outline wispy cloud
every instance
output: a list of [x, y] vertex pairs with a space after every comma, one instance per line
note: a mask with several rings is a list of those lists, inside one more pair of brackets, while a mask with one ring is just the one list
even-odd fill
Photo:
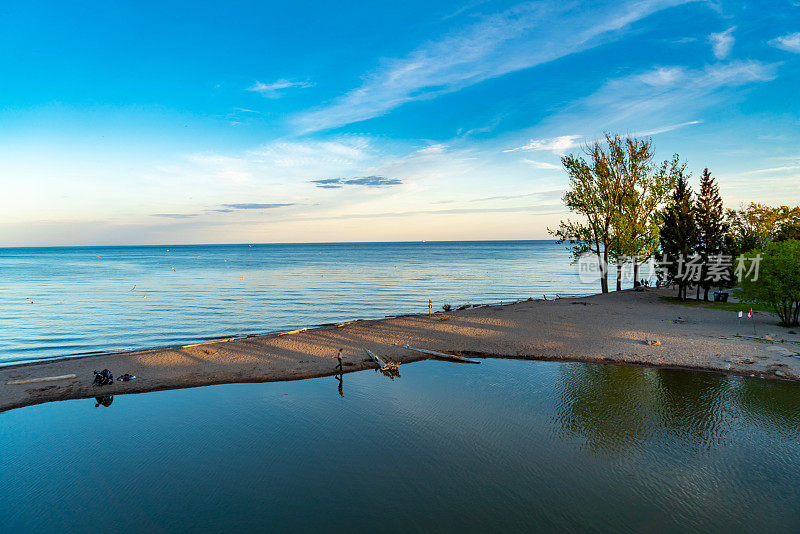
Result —
[[638, 80], [643, 83], [650, 86], [666, 86], [673, 85], [683, 79], [685, 75], [684, 67], [671, 66], [669, 67], [656, 67], [638, 76]]
[[222, 207], [232, 210], [258, 210], [273, 209], [290, 206], [297, 205], [294, 203], [234, 203], [232, 204], [223, 204]]
[[156, 213], [151, 216], [159, 217], [175, 219], [185, 219], [195, 217], [199, 214], [193, 213]]
[[795, 53], [800, 53], [800, 32], [798, 32], [778, 37], [769, 41], [769, 44], [777, 48]]
[[712, 46], [712, 50], [715, 57], [721, 60], [727, 58], [732, 50], [735, 40], [733, 36], [733, 31], [737, 28], [734, 26], [722, 32], [709, 34], [709, 40]]
[[656, 135], [672, 131], [688, 126], [700, 124], [704, 121], [698, 120], [693, 120], [671, 125], [655, 128], [643, 131], [634, 135], [638, 137], [642, 137]]
[[[549, 151], [557, 155], [561, 155], [590, 141], [589, 139], [579, 135], [569, 135], [552, 138], [538, 139], [532, 139], [525, 145], [510, 149], [504, 150], [504, 152], [527, 151]], [[643, 137], [656, 135], [668, 132], [688, 126], [702, 123], [702, 120], [693, 120], [646, 130], [639, 132], [634, 131], [629, 134], [635, 137]], [[561, 166], [544, 162], [528, 159], [522, 160], [538, 169], [560, 170]]]
[[558, 189], [556, 190], [552, 190], [521, 194], [511, 195], [503, 195], [479, 198], [470, 200], [470, 202], [481, 202], [503, 200], [512, 200], [522, 198], [527, 198], [534, 197], [542, 199], [551, 199], [559, 197], [563, 194], [563, 190]]
[[248, 152], [248, 158], [255, 163], [283, 169], [306, 171], [317, 169], [322, 172], [310, 172], [306, 174], [328, 174], [337, 170], [350, 167], [364, 162], [370, 155], [370, 142], [366, 137], [348, 136], [320, 141], [276, 141], [262, 146]]
[[[580, 146], [605, 131], [622, 128], [636, 136], [655, 135], [701, 123], [698, 119], [669, 123], [681, 118], [688, 119], [707, 108], [739, 97], [749, 85], [775, 80], [779, 64], [770, 64], [755, 60], [738, 60], [715, 63], [695, 70], [682, 66], [659, 66], [637, 73], [609, 80], [593, 93], [572, 103], [540, 123], [533, 132], [544, 133], [582, 129], [587, 133], [583, 136], [573, 134], [554, 137], [535, 137], [526, 144], [506, 151], [548, 151], [558, 155]], [[668, 125], [638, 130], [643, 123]]]
[[386, 187], [403, 184], [402, 180], [394, 178], [388, 178], [381, 176], [366, 176], [357, 178], [343, 179], [339, 178], [329, 179], [312, 180], [309, 182], [316, 184], [316, 187], [332, 189], [347, 186], [380, 187]]
[[329, 129], [379, 116], [408, 102], [434, 98], [486, 80], [538, 65], [594, 47], [619, 37], [623, 29], [656, 12], [685, 2], [685, 0], [658, 0], [594, 3], [592, 9], [577, 9], [571, 4], [554, 0], [549, 2], [533, 2], [520, 5], [501, 13], [485, 16], [476, 23], [441, 39], [423, 44], [404, 58], [389, 60], [367, 77], [362, 85], [337, 99], [329, 106], [301, 114], [294, 121], [296, 127], [303, 132]]
[[545, 162], [542, 162], [529, 159], [524, 159], [524, 162], [527, 163], [535, 168], [546, 170], [561, 170], [562, 168], [561, 166]]
[[311, 82], [296, 81], [292, 81], [284, 79], [281, 79], [268, 84], [257, 81], [246, 90], [256, 92], [267, 98], [277, 98], [281, 96], [283, 90], [291, 88], [306, 88], [314, 86]]
[[[777, 75], [777, 65], [753, 60], [712, 64], [700, 69], [690, 69], [680, 66], [655, 68], [645, 72], [610, 80], [593, 94], [577, 102], [566, 112], [549, 120], [556, 127], [564, 128], [566, 124], [580, 123], [588, 130], [600, 131], [622, 124], [629, 125], [649, 121], [665, 121], [692, 114], [729, 98], [737, 89], [751, 84], [773, 80]], [[691, 124], [695, 121], [674, 125], [679, 127]], [[659, 133], [657, 128], [649, 134]]]
[[305, 182], [309, 176], [343, 176], [374, 172], [367, 167], [377, 159], [369, 138], [362, 136], [336, 136], [323, 140], [276, 140], [250, 149], [229, 154], [209, 153], [196, 153], [183, 156], [183, 162], [157, 168], [166, 176], [185, 182], [212, 184], [216, 187], [231, 186], [251, 186], [299, 181]]
[[361, 213], [345, 214], [320, 217], [315, 217], [305, 218], [302, 220], [333, 220], [356, 219], [370, 219], [400, 217], [405, 217], [417, 215], [448, 215], [463, 214], [486, 213], [510, 213], [527, 212], [539, 214], [560, 213], [564, 211], [563, 205], [559, 203], [549, 204], [506, 207], [480, 208], [460, 208], [429, 210], [416, 210], [389, 212]]
[[584, 137], [581, 135], [566, 135], [558, 137], [539, 139], [532, 139], [525, 145], [518, 147], [505, 150], [503, 152], [526, 151], [549, 151], [558, 154], [563, 154], [567, 151], [580, 145], [580, 140]]
[[740, 174], [748, 175], [769, 174], [774, 174], [792, 172], [800, 170], [800, 165], [788, 165], [784, 166], [748, 171]]

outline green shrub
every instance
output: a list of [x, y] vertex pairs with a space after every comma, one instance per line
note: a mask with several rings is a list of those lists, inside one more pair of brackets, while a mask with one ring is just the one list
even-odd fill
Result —
[[[776, 312], [784, 326], [798, 326], [800, 313], [800, 241], [794, 240], [768, 243], [761, 252], [761, 260], [759, 266], [758, 278], [754, 281], [752, 276], [743, 276], [740, 282], [740, 296], [743, 301], [763, 304]], [[746, 268], [741, 272], [747, 272]]]

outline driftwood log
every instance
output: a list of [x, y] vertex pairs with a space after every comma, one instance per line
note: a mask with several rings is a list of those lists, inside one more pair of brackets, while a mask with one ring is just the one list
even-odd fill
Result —
[[481, 361], [474, 359], [465, 357], [457, 355], [449, 354], [431, 350], [417, 348], [411, 347], [408, 345], [404, 345], [394, 344], [399, 347], [400, 347], [432, 356], [442, 359], [467, 363], [479, 364]]

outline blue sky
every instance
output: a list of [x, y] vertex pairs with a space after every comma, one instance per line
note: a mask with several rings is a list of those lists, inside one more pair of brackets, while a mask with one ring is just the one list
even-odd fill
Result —
[[800, 204], [800, 2], [793, 0], [754, 3], [653, 0], [579, 3], [547, 0], [540, 2], [191, 2], [5, 2], [0, 13], [0, 245], [282, 242], [543, 238], [565, 213], [559, 202], [567, 181], [558, 158], [608, 130], [653, 137], [660, 160], [679, 152], [696, 178], [706, 165], [718, 179], [727, 206], [752, 201], [774, 204]]

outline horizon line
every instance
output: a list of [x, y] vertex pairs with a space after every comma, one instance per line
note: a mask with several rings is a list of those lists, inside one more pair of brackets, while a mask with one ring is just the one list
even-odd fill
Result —
[[0, 246], [0, 250], [7, 249], [34, 249], [57, 248], [107, 248], [140, 247], [179, 247], [202, 246], [248, 246], [299, 245], [336, 245], [359, 244], [381, 244], [446, 243], [478, 243], [501, 242], [526, 242], [549, 241], [555, 243], [557, 239], [483, 239], [481, 240], [415, 240], [393, 241], [339, 241], [317, 242], [265, 242], [215, 243], [195, 243], [173, 244], [125, 244], [109, 245], [105, 244], [89, 245], [45, 245], [11, 246], [4, 245]]

